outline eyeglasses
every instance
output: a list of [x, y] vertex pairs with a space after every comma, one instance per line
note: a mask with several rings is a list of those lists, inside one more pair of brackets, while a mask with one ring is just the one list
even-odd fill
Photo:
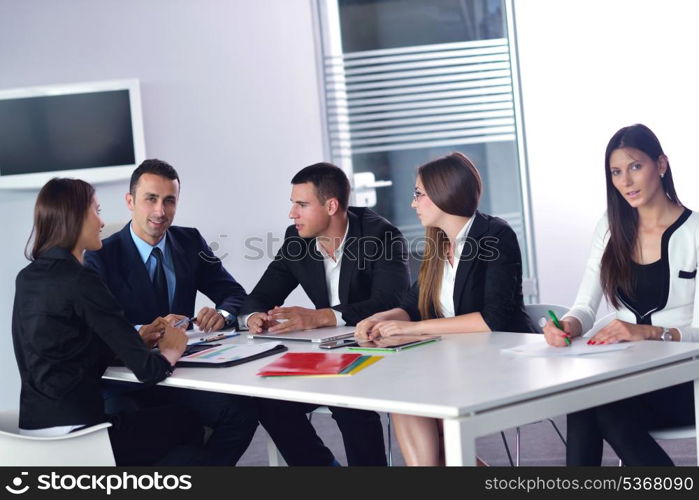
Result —
[[420, 197], [425, 196], [425, 193], [421, 192], [418, 188], [414, 188], [414, 190], [412, 196], [414, 202], [416, 202], [418, 201]]

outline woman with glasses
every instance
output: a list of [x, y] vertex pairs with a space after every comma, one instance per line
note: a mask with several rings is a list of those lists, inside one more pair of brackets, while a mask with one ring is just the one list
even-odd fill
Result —
[[[588, 340], [588, 344], [608, 344], [627, 341], [649, 340], [699, 342], [699, 301], [696, 275], [699, 258], [699, 216], [681, 204], [676, 193], [668, 159], [654, 133], [645, 125], [637, 124], [620, 129], [612, 136], [606, 148], [605, 165], [607, 212], [598, 223], [587, 267], [573, 307], [561, 320], [562, 331], [549, 322], [544, 328], [546, 339], [553, 346], [566, 347], [565, 339], [578, 336], [592, 327], [602, 296], [616, 309], [616, 318]], [[649, 430], [664, 427], [694, 425], [694, 385], [690, 382], [571, 414], [567, 417], [567, 464], [578, 466], [600, 466], [604, 439], [608, 442], [622, 461], [629, 466], [673, 465], [668, 455], [649, 434]]]
[[[426, 230], [424, 255], [418, 277], [401, 307], [375, 314], [357, 324], [356, 337], [361, 340], [404, 334], [459, 334], [496, 331], [535, 332], [534, 327], [525, 311], [522, 292], [522, 267], [520, 250], [515, 233], [504, 220], [477, 211], [482, 185], [479, 173], [471, 161], [462, 153], [453, 153], [420, 166], [418, 170], [412, 205]], [[441, 420], [431, 418], [394, 414], [392, 418], [402, 453], [408, 465], [444, 465], [444, 456]]]

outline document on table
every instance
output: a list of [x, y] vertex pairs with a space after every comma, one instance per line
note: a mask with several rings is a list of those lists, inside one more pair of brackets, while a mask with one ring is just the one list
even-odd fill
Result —
[[239, 333], [235, 331], [217, 331], [206, 333], [201, 330], [196, 325], [193, 329], [186, 332], [186, 335], [188, 339], [187, 345], [192, 345], [204, 342], [211, 342], [239, 335]]
[[182, 357], [177, 363], [181, 366], [212, 366], [219, 365], [228, 366], [255, 359], [280, 352], [286, 351], [285, 347], [281, 345], [281, 342], [266, 342], [255, 344], [214, 344], [209, 348], [205, 345], [197, 346], [201, 348], [193, 353]]
[[574, 339], [570, 347], [555, 347], [548, 345], [542, 335], [541, 342], [537, 342], [523, 345], [512, 348], [502, 349], [502, 352], [523, 356], [536, 357], [551, 357], [592, 355], [606, 352], [623, 350], [631, 347], [634, 343], [626, 342], [612, 344], [592, 345], [588, 345], [586, 340], [581, 338]]

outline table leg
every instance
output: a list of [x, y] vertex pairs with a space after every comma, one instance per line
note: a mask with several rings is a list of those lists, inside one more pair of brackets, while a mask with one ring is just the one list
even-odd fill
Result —
[[469, 429], [467, 423], [467, 419], [446, 419], [443, 421], [445, 457], [447, 466], [460, 466], [464, 465], [471, 466], [476, 466], [475, 435]]

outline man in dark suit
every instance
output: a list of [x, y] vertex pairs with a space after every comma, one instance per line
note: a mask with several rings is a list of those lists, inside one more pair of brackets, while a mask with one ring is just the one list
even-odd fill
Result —
[[[165, 162], [153, 159], [145, 161], [133, 172], [126, 201], [133, 218], [121, 231], [105, 239], [101, 250], [86, 253], [85, 264], [98, 272], [123, 308], [127, 317], [138, 331], [158, 317], [164, 317], [172, 322], [193, 317], [197, 290], [201, 291], [215, 303], [216, 307], [203, 307], [198, 313], [195, 321], [201, 329], [208, 332], [235, 326], [238, 311], [246, 295], [244, 289], [224, 268], [196, 229], [172, 226], [180, 191], [180, 182], [176, 170]], [[131, 387], [116, 387], [111, 383], [105, 393], [120, 395], [116, 400], [123, 407], [125, 402], [145, 406], [173, 401], [193, 407], [199, 414], [203, 424], [213, 428], [213, 433], [207, 442], [207, 451], [212, 455], [211, 464], [234, 465], [247, 447], [257, 426], [256, 407], [249, 398], [207, 392], [161, 387], [133, 391]], [[145, 341], [154, 341], [147, 332], [143, 337]], [[112, 402], [107, 399], [107, 411]]]
[[[265, 331], [279, 333], [330, 326], [352, 325], [377, 312], [398, 306], [409, 286], [406, 243], [399, 231], [385, 219], [368, 209], [348, 207], [350, 188], [348, 179], [342, 170], [332, 164], [320, 163], [302, 169], [292, 180], [291, 209], [289, 216], [295, 223], [287, 229], [281, 249], [241, 308], [240, 324], [254, 333]], [[314, 409], [314, 405], [259, 399], [259, 418], [289, 465], [330, 465], [336, 463], [334, 456], [318, 436], [305, 415]], [[342, 433], [349, 465], [386, 465], [386, 460], [381, 422], [378, 413], [351, 409], [330, 407], [331, 411]], [[300, 284], [316, 308], [280, 307], [291, 291]]]

